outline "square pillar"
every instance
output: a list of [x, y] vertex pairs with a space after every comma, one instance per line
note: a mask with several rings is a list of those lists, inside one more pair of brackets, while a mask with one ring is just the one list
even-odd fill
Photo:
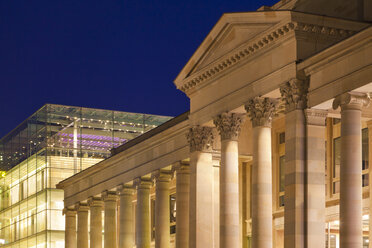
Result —
[[306, 247], [310, 247], [325, 248], [325, 187], [325, 126], [325, 122], [327, 115], [326, 111], [311, 109], [305, 109], [306, 125], [306, 154], [305, 177], [306, 215], [306, 221], [305, 225], [306, 231]]

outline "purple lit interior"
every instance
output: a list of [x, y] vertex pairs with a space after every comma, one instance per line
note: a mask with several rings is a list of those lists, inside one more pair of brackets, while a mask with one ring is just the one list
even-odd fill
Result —
[[[98, 135], [78, 134], [77, 137], [78, 137], [77, 144], [82, 146], [91, 147], [97, 147], [105, 149], [108, 149], [112, 147], [116, 147], [128, 141], [128, 140], [123, 138], [106, 136]], [[74, 134], [62, 133], [58, 135], [62, 138], [59, 140], [65, 143], [70, 143], [72, 146]]]

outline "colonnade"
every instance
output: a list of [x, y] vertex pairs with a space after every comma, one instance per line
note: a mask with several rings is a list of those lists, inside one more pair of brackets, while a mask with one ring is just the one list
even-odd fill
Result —
[[[176, 248], [209, 248], [216, 247], [213, 233], [214, 217], [212, 209], [213, 201], [213, 164], [212, 153], [216, 130], [219, 134], [221, 147], [219, 214], [219, 248], [240, 247], [239, 202], [239, 185], [238, 166], [239, 162], [238, 139], [247, 112], [252, 124], [253, 140], [252, 195], [252, 248], [273, 248], [272, 176], [271, 131], [271, 123], [278, 110], [278, 99], [262, 97], [254, 97], [245, 104], [246, 113], [223, 113], [215, 117], [213, 121], [215, 127], [199, 126], [191, 127], [187, 136], [190, 147], [190, 165], [179, 163], [173, 166], [177, 178], [176, 189], [177, 219]], [[328, 113], [323, 110], [307, 109], [307, 83], [296, 79], [281, 86], [280, 90], [285, 107], [286, 141], [284, 233], [284, 248], [303, 247], [325, 247], [325, 183], [324, 179], [325, 153], [325, 119]], [[104, 214], [104, 247], [119, 248], [131, 247], [135, 244], [137, 248], [149, 248], [151, 243], [150, 189], [155, 181], [156, 200], [155, 205], [155, 248], [170, 248], [170, 221], [169, 190], [172, 173], [163, 169], [152, 173], [151, 178], [136, 178], [131, 185], [125, 184], [118, 185], [114, 191], [107, 190], [102, 193], [100, 198], [92, 197], [85, 203], [79, 203], [72, 209], [66, 209], [66, 248], [87, 248], [90, 240], [90, 247], [102, 248], [102, 210]], [[351, 92], [338, 96], [334, 101], [333, 108], [341, 107], [341, 133], [340, 226], [341, 248], [362, 247], [362, 189], [361, 136], [361, 109], [369, 103], [369, 95]], [[133, 196], [137, 194], [136, 216], [133, 216]], [[117, 210], [118, 202], [120, 200], [119, 223], [117, 223]], [[88, 214], [90, 210], [90, 236], [88, 237]], [[133, 228], [135, 222], [135, 236]]]
[[[153, 173], [152, 178], [138, 178], [131, 184], [123, 184], [119, 185], [113, 190], [102, 192], [101, 197], [90, 197], [86, 203], [77, 203], [74, 208], [65, 208], [64, 212], [66, 217], [65, 246], [69, 248], [100, 248], [104, 247], [117, 248], [125, 248], [129, 247], [148, 248], [151, 246], [151, 224], [150, 201], [150, 189], [155, 181], [156, 193], [155, 218], [155, 243], [157, 248], [168, 248], [170, 245], [170, 183], [173, 172], [160, 170]], [[180, 162], [174, 166], [174, 171], [177, 176], [176, 205], [179, 206], [177, 210], [180, 214], [177, 218], [177, 222], [179, 230], [176, 234], [176, 238], [179, 242], [178, 247], [186, 247], [187, 243], [181, 241], [188, 241], [189, 223], [188, 213], [190, 178], [189, 166]], [[134, 216], [133, 209], [133, 195], [137, 192], [136, 216]], [[135, 225], [136, 236], [134, 234], [133, 225]], [[119, 223], [117, 223], [118, 218], [117, 214], [119, 214]], [[88, 216], [90, 216], [90, 220], [88, 225]]]

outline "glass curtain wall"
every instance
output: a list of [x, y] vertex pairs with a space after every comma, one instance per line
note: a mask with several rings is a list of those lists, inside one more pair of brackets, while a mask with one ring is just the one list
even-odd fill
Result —
[[21, 248], [25, 247], [50, 248], [64, 248], [64, 218], [62, 214], [63, 206], [63, 191], [55, 188], [57, 183], [97, 163], [110, 156], [110, 150], [167, 121], [170, 117], [75, 107], [48, 104], [44, 106], [0, 141], [0, 247]]

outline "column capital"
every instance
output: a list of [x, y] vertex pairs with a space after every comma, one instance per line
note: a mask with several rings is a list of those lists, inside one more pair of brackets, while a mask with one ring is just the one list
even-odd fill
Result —
[[278, 99], [263, 97], [254, 97], [245, 104], [245, 108], [252, 122], [252, 126], [254, 127], [261, 126], [271, 127], [273, 117], [276, 115], [276, 111], [279, 102]]
[[121, 184], [117, 186], [117, 194], [121, 195], [119, 196], [126, 195], [133, 195], [134, 193], [135, 188], [134, 185], [130, 184]]
[[313, 109], [305, 109], [304, 112], [306, 120], [307, 125], [324, 126], [325, 126], [325, 121], [328, 113], [329, 112], [325, 110]]
[[88, 206], [93, 207], [101, 207], [103, 206], [103, 202], [101, 198], [97, 197], [89, 197], [88, 200]]
[[280, 86], [280, 91], [282, 98], [282, 99], [285, 104], [286, 108], [286, 112], [289, 112], [298, 109], [305, 109], [307, 106], [307, 96], [309, 84], [308, 80], [302, 80], [295, 78], [294, 78], [285, 83]]
[[102, 199], [104, 202], [111, 201], [115, 201], [115, 203], [118, 199], [118, 196], [116, 192], [117, 191], [110, 191], [106, 190], [101, 193]]
[[233, 113], [227, 113], [225, 112], [215, 117], [213, 121], [221, 137], [221, 140], [238, 140], [239, 135], [241, 130], [241, 126], [245, 118], [245, 114]]
[[151, 177], [154, 182], [170, 182], [173, 176], [173, 175], [172, 171], [162, 170], [156, 170], [156, 171], [152, 173], [152, 177]]
[[66, 215], [68, 217], [75, 217], [77, 212], [76, 211], [75, 209], [66, 208], [66, 206], [63, 210], [63, 215]]
[[178, 173], [176, 174], [183, 173], [190, 173], [190, 167], [188, 163], [185, 163], [180, 161], [176, 163], [172, 166], [172, 171]]
[[354, 92], [348, 92], [338, 96], [334, 99], [332, 107], [334, 108], [332, 109], [336, 109], [341, 106], [341, 110], [353, 109], [356, 110], [361, 110], [362, 107], [368, 107], [370, 102], [370, 95], [366, 93]]
[[87, 204], [81, 203], [76, 203], [75, 206], [75, 211], [80, 212], [89, 211], [89, 206]]
[[[372, 129], [372, 120], [370, 120], [366, 122], [368, 128], [371, 129]], [[372, 199], [371, 198], [371, 200], [372, 200]], [[371, 213], [372, 215], [372, 212]]]
[[187, 138], [190, 148], [190, 152], [196, 152], [194, 151], [204, 152], [208, 152], [212, 151], [212, 148], [214, 139], [213, 128], [211, 127], [193, 126], [195, 127], [190, 128], [188, 133], [187, 134]]
[[137, 189], [150, 189], [153, 184], [151, 180], [151, 178], [143, 178], [139, 177], [139, 178], [134, 179], [133, 184]]

